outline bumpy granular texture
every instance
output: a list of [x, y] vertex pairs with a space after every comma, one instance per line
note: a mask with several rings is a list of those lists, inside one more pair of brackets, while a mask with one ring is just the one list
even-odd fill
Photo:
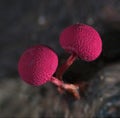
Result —
[[74, 24], [76, 25], [72, 25], [64, 29], [60, 36], [60, 43], [63, 49], [65, 49], [67, 52], [74, 53], [80, 58], [83, 60], [88, 61], [92, 61], [96, 59], [100, 54], [102, 50], [102, 42], [100, 37], [98, 33], [95, 29], [90, 26], [83, 24]]
[[36, 86], [42, 85], [43, 84], [49, 81], [50, 81], [51, 77], [54, 73], [56, 70], [58, 63], [58, 58], [56, 54], [49, 48], [45, 46], [39, 45], [26, 50], [22, 55], [20, 58], [18, 65], [18, 70], [20, 75], [23, 80], [29, 84]]

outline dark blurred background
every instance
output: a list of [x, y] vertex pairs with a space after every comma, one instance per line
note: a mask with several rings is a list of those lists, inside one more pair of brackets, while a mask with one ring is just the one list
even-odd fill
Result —
[[[0, 80], [3, 81], [0, 85], [1, 89], [1, 96], [4, 96], [4, 90], [11, 89], [9, 86], [5, 86], [7, 81], [12, 81], [19, 77], [17, 70], [17, 64], [20, 56], [24, 50], [33, 45], [38, 44], [44, 44], [49, 46], [54, 49], [59, 56], [63, 55], [64, 51], [59, 44], [59, 36], [61, 31], [66, 27], [72, 24], [78, 23], [78, 22], [87, 24], [93, 26], [100, 34], [103, 41], [103, 51], [99, 59], [94, 62], [92, 66], [94, 71], [96, 70], [96, 65], [99, 65], [100, 68], [105, 66], [108, 64], [112, 64], [120, 61], [120, 0], [0, 0]], [[83, 68], [83, 77], [89, 71], [91, 66], [84, 67], [84, 64], [78, 69]], [[12, 116], [13, 111], [8, 114]], [[9, 95], [4, 98], [10, 98]], [[2, 103], [4, 99], [1, 98]], [[13, 91], [16, 91], [14, 87]], [[11, 97], [12, 95], [14, 93], [11, 93]], [[28, 114], [24, 116], [29, 116]], [[2, 111], [2, 107], [0, 108]], [[6, 114], [4, 109], [5, 114]]]

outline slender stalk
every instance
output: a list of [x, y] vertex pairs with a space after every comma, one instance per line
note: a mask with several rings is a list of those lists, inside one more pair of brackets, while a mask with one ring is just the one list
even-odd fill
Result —
[[79, 90], [78, 92], [79, 87], [73, 84], [69, 84], [65, 83], [64, 82], [60, 80], [55, 77], [52, 77], [51, 80], [51, 82], [57, 86], [58, 86], [58, 87], [62, 92], [64, 90], [73, 94], [73, 95], [76, 99], [80, 99]]
[[64, 83], [64, 82], [60, 80], [55, 77], [52, 76], [51, 81], [52, 83], [59, 87], [62, 87]]
[[60, 79], [61, 81], [62, 79], [62, 77], [64, 73], [73, 63], [76, 59], [77, 57], [77, 55], [73, 54], [71, 54], [69, 58], [59, 67], [57, 73], [56, 72], [56, 77]]

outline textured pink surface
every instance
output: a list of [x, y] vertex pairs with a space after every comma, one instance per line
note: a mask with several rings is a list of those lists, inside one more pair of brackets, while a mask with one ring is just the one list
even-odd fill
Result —
[[96, 30], [94, 29], [90, 26], [82, 24], [74, 24], [76, 25], [72, 25], [64, 29], [60, 36], [60, 43], [62, 47], [62, 48], [71, 53], [74, 53], [78, 55], [78, 57], [82, 59], [83, 60], [88, 61], [92, 61], [96, 59], [100, 54], [102, 50], [102, 42], [100, 37]]
[[32, 85], [38, 86], [43, 84], [50, 80], [52, 75], [53, 75], [56, 70], [58, 63], [58, 58], [56, 54], [49, 48], [45, 46], [39, 45], [26, 50], [22, 55], [20, 58], [18, 65], [18, 70], [21, 77], [24, 81]]

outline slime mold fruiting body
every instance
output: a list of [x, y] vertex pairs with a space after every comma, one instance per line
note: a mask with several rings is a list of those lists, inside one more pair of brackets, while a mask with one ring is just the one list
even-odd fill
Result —
[[78, 87], [72, 84], [67, 84], [62, 81], [61, 81], [55, 77], [53, 77], [54, 72], [55, 73], [58, 63], [58, 58], [54, 51], [46, 46], [40, 45], [39, 46], [35, 46], [26, 50], [22, 55], [20, 58], [18, 65], [18, 70], [20, 75], [22, 79], [23, 80], [27, 83], [31, 85], [38, 86], [40, 86], [46, 83], [47, 82], [51, 82], [60, 88], [62, 89], [60, 90], [65, 90], [71, 92], [78, 100], [79, 98]]
[[61, 32], [60, 37], [60, 44], [63, 49], [68, 52], [72, 54], [71, 55], [68, 59], [61, 67], [58, 71], [57, 76], [57, 77], [62, 79], [62, 76], [63, 74], [75, 60], [77, 57], [85, 61], [89, 62], [95, 60], [100, 54], [102, 50], [102, 41], [98, 33], [95, 29], [90, 26], [83, 24], [74, 24], [76, 25], [72, 25], [66, 28]]

